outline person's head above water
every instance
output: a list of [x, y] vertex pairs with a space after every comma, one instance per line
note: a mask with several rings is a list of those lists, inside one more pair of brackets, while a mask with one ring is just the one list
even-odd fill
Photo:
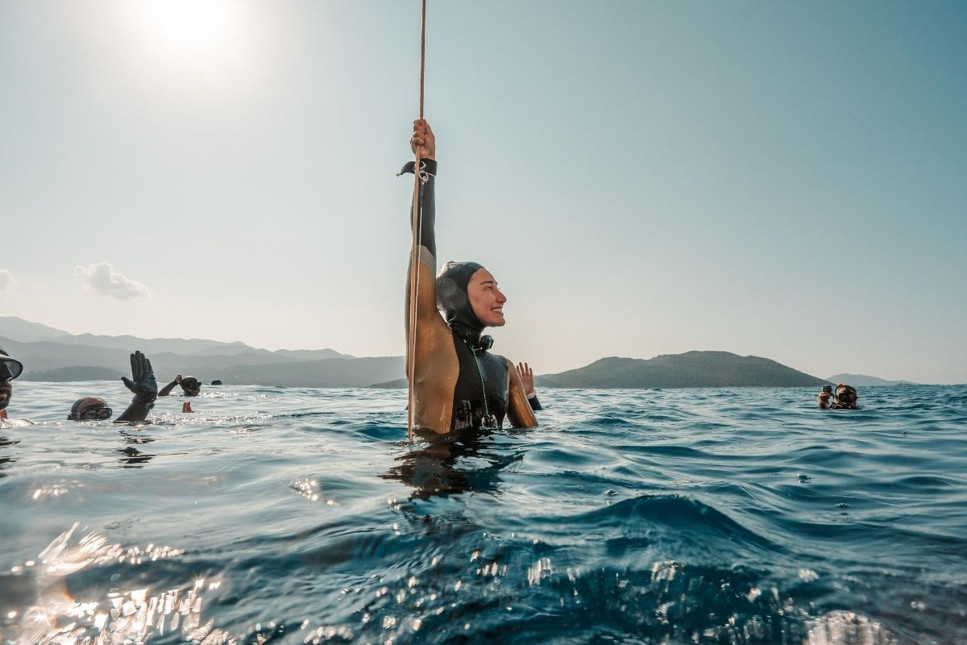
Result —
[[471, 330], [478, 333], [488, 326], [499, 327], [505, 324], [503, 306], [508, 300], [499, 289], [496, 281], [492, 274], [480, 264], [473, 262], [448, 262], [443, 268], [436, 280], [437, 304], [451, 328]]
[[179, 384], [186, 396], [199, 396], [202, 385], [200, 380], [193, 376], [186, 376], [181, 378]]
[[840, 383], [837, 385], [835, 394], [837, 406], [849, 408], [855, 408], [857, 403], [858, 395], [856, 390], [854, 387]]
[[4, 410], [7, 406], [10, 400], [12, 393], [12, 388], [11, 381], [20, 376], [23, 371], [23, 365], [15, 359], [11, 358], [7, 352], [0, 346], [0, 410]]
[[75, 401], [67, 420], [78, 421], [105, 420], [110, 419], [113, 413], [112, 409], [108, 406], [105, 400], [99, 397], [85, 397]]

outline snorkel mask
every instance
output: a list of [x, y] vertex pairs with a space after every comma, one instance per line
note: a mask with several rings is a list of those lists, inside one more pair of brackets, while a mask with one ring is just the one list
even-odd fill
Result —
[[78, 421], [106, 420], [112, 417], [113, 412], [104, 399], [97, 397], [85, 397], [76, 401], [73, 405], [67, 420]]
[[2, 347], [0, 347], [0, 381], [11, 381], [19, 377], [23, 371], [23, 366], [21, 362], [10, 357]]

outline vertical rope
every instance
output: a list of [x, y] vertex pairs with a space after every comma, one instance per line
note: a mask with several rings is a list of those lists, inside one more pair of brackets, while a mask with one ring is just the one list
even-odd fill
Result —
[[421, 29], [420, 69], [420, 91], [419, 114], [420, 119], [424, 119], [424, 99], [425, 77], [425, 58], [426, 36], [426, 8], [427, 4], [426, 0], [422, 0]]
[[[421, 160], [419, 147], [416, 149], [412, 219], [412, 239], [410, 277], [408, 362], [408, 440], [412, 441], [415, 412], [415, 391], [414, 387], [416, 354], [417, 310], [419, 287], [419, 268], [421, 261], [421, 249], [422, 213], [420, 209], [420, 195], [421, 181], [420, 172]], [[421, 25], [420, 62], [419, 120], [424, 119], [425, 71], [426, 17], [426, 0], [422, 0]]]

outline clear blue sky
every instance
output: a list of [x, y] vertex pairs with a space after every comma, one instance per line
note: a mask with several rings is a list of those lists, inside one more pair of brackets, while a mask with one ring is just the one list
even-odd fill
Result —
[[[613, 355], [642, 358], [702, 348], [765, 356], [818, 376], [854, 372], [934, 383], [967, 382], [967, 259], [967, 2], [648, 2], [643, 0], [480, 2], [429, 0], [426, 111], [438, 137], [438, 245], [440, 259], [475, 259], [490, 268], [509, 297], [506, 327], [496, 331], [495, 350], [549, 374]], [[418, 108], [419, 1], [336, 2], [147, 0], [6, 0], [0, 4], [0, 210], [0, 315], [18, 316], [78, 333], [238, 340], [268, 349], [329, 347], [358, 356], [403, 354], [403, 285], [409, 247], [408, 210], [412, 181], [393, 176], [408, 156], [409, 128]]]

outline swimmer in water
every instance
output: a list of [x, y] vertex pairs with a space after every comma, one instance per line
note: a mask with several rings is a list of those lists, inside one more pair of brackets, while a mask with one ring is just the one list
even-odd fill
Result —
[[23, 371], [23, 366], [21, 362], [15, 359], [10, 357], [6, 351], [0, 346], [0, 419], [7, 419], [7, 413], [6, 409], [12, 396], [12, 381], [19, 377]]
[[[504, 307], [507, 300], [494, 277], [486, 268], [474, 262], [448, 262], [436, 278], [435, 207], [435, 179], [437, 172], [434, 134], [425, 119], [414, 122], [410, 146], [420, 156], [420, 168], [410, 161], [400, 173], [418, 172], [420, 179], [418, 204], [422, 217], [417, 285], [412, 285], [409, 273], [407, 279], [406, 302], [408, 311], [412, 299], [416, 298], [416, 337], [415, 356], [410, 356], [411, 348], [407, 342], [407, 365], [416, 360], [412, 383], [415, 426], [443, 434], [456, 430], [500, 428], [506, 416], [512, 427], [534, 427], [538, 425], [523, 388], [520, 375], [512, 362], [490, 352], [494, 339], [481, 333], [487, 327], [500, 327], [505, 324]], [[408, 314], [405, 322], [408, 339], [410, 322]]]
[[840, 383], [836, 386], [835, 397], [829, 407], [836, 409], [857, 409], [858, 394], [854, 387]]
[[87, 396], [89, 397], [83, 397], [74, 402], [67, 419], [73, 421], [83, 421], [106, 420], [111, 418], [113, 411], [103, 398]]
[[[131, 404], [115, 421], [117, 423], [140, 422], [145, 420], [149, 411], [153, 408], [158, 394], [157, 382], [149, 359], [137, 350], [130, 355], [132, 378], [122, 377], [123, 384], [134, 394]], [[77, 421], [107, 420], [111, 418], [113, 411], [104, 399], [97, 397], [82, 397], [73, 404], [68, 420]]]
[[190, 397], [199, 396], [202, 385], [200, 380], [193, 376], [187, 376], [177, 375], [173, 381], [165, 386], [158, 392], [158, 396], [168, 396], [172, 390], [176, 385], [180, 385], [184, 395]]

